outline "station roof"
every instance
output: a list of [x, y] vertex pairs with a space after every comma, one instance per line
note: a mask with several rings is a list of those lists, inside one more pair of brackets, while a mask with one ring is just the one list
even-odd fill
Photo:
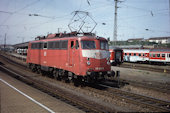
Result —
[[28, 47], [28, 43], [30, 42], [22, 42], [24, 43], [19, 43], [12, 46], [15, 48], [27, 48]]

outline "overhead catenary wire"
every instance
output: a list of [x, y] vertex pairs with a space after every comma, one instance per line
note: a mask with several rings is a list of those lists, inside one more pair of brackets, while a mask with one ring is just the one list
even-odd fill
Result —
[[0, 25], [0, 26], [7, 22], [12, 15], [19, 12], [20, 11], [25, 9], [35, 4], [41, 0], [37, 0], [33, 2], [29, 4], [28, 4], [25, 6], [15, 11], [4, 20]]

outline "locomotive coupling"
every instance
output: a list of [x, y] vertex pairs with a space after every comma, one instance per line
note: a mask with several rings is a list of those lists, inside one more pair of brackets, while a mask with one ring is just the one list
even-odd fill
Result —
[[117, 72], [113, 71], [108, 71], [107, 74], [109, 77], [114, 77], [119, 78], [120, 76], [120, 71], [115, 71]]
[[113, 71], [108, 71], [107, 74], [109, 77], [113, 76], [114, 77], [115, 76], [115, 72]]

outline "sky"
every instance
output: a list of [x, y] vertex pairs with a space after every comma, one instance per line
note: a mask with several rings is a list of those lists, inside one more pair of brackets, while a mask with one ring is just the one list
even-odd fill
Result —
[[[73, 18], [75, 11], [83, 11], [88, 12], [89, 16], [92, 17], [93, 21], [89, 18], [87, 18], [85, 26], [83, 27], [83, 31], [88, 31], [92, 30], [95, 21], [97, 25], [93, 31], [96, 35], [107, 38], [110, 38], [111, 42], [113, 40], [114, 24], [114, 18], [115, 4], [114, 0], [0, 0], [0, 44], [4, 44], [4, 38], [6, 35], [6, 44], [15, 44], [28, 41], [34, 40], [38, 36], [45, 36], [50, 33], [65, 32], [63, 31], [70, 32], [68, 25], [71, 22], [75, 22], [77, 18]], [[153, 37], [161, 37], [170, 36], [170, 4], [170, 0], [119, 0], [118, 4], [117, 15], [117, 40], [122, 41], [129, 39], [136, 38], [143, 38], [147, 39]], [[77, 27], [76, 24], [72, 24], [73, 27]], [[33, 16], [33, 14], [37, 14], [40, 16]]]

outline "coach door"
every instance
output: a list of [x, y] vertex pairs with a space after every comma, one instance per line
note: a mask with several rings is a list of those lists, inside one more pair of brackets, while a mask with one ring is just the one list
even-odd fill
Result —
[[167, 53], [167, 59], [166, 59], [169, 63], [170, 61], [170, 53]]

